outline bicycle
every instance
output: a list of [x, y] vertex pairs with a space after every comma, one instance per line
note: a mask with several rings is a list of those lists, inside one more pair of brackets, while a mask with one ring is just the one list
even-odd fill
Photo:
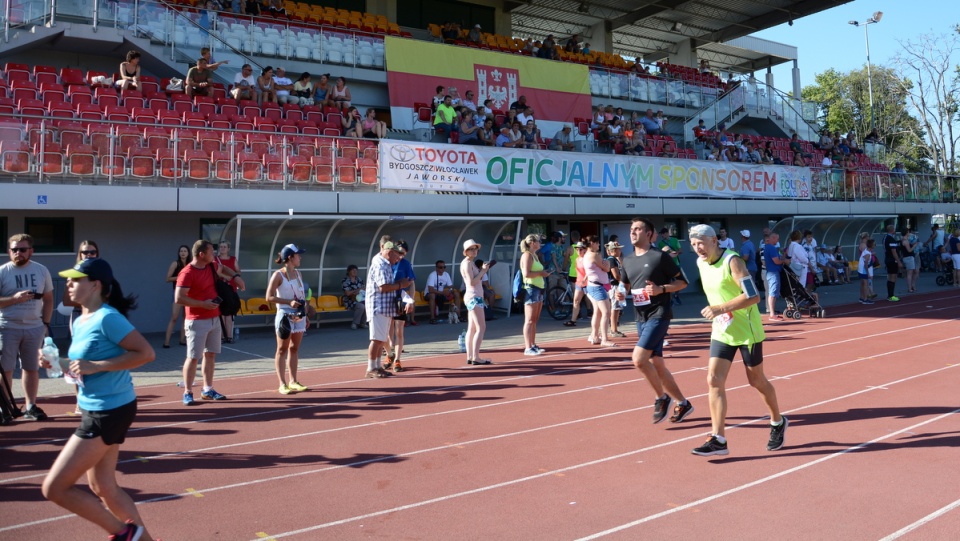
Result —
[[572, 312], [574, 293], [570, 280], [566, 280], [565, 286], [554, 286], [548, 290], [546, 299], [547, 311], [554, 319], [561, 320], [565, 320], [569, 318]]

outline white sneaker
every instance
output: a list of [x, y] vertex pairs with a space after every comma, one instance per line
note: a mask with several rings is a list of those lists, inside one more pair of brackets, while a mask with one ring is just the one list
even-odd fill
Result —
[[669, 341], [668, 340], [664, 340], [662, 345], [665, 347], [669, 345]]
[[537, 356], [541, 355], [541, 350], [534, 348], [536, 347], [530, 347], [532, 348], [527, 348], [524, 352], [525, 357], [526, 356]]

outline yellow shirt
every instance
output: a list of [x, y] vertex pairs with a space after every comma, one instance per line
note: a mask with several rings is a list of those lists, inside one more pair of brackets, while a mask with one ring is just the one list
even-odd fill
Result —
[[[524, 277], [523, 281], [525, 286], [533, 286], [541, 289], [545, 289], [545, 281], [543, 276], [539, 276], [534, 278], [530, 278]], [[533, 258], [533, 262], [531, 265], [531, 274], [544, 270], [544, 268], [535, 254], [531, 253], [529, 255]]]

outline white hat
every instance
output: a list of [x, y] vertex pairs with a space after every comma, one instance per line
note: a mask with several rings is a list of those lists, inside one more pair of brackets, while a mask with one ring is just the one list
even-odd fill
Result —
[[467, 250], [475, 246], [479, 249], [480, 245], [480, 244], [476, 242], [472, 239], [465, 240], [462, 246], [464, 255], [466, 255]]
[[745, 237], [746, 238], [750, 238], [751, 236], [751, 232], [748, 230], [741, 230], [740, 232], [741, 236]]
[[611, 241], [606, 244], [606, 247], [608, 250], [617, 249], [623, 248], [624, 247], [618, 243], [620, 242], [616, 241]]

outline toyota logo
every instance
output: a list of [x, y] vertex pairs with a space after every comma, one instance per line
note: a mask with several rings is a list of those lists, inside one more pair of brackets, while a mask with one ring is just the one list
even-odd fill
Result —
[[406, 145], [396, 145], [391, 147], [390, 154], [393, 159], [400, 162], [408, 162], [414, 160], [415, 154], [412, 148]]

